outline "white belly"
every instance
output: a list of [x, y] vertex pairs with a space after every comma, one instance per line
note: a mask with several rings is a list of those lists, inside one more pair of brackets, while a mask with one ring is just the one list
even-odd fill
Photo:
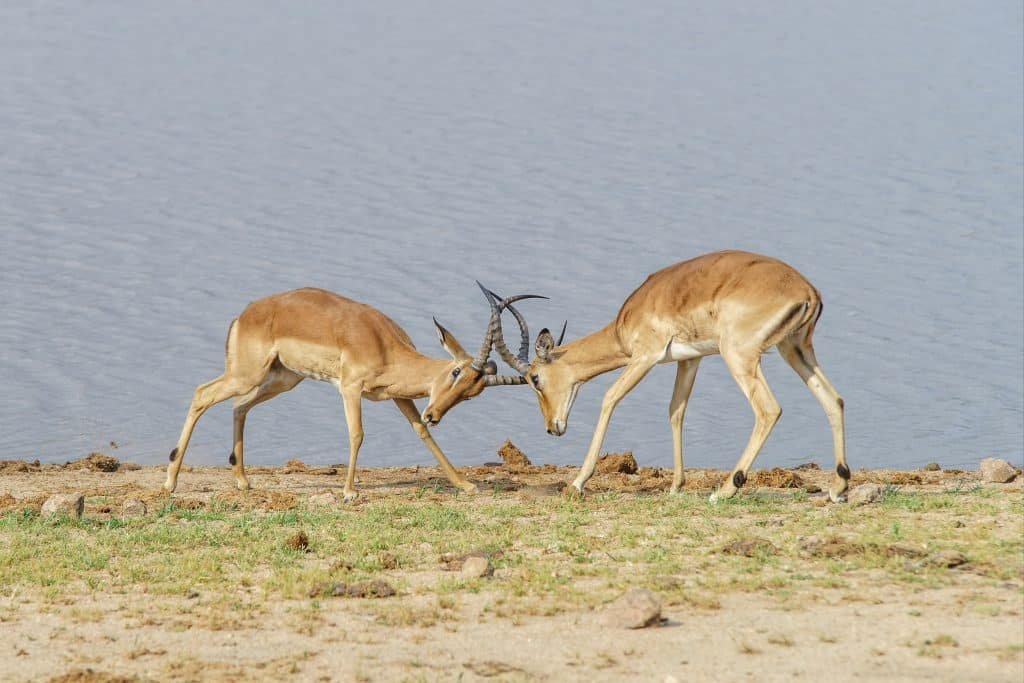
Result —
[[673, 341], [667, 346], [665, 355], [660, 362], [681, 361], [718, 353], [719, 349], [717, 343], [711, 339], [706, 341], [690, 342], [681, 342]]

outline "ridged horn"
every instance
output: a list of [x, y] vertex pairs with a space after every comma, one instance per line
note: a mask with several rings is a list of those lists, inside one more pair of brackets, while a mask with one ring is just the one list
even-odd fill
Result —
[[560, 346], [562, 343], [566, 332], [567, 326], [567, 321], [568, 320], [564, 321], [562, 330], [557, 341], [556, 346]]
[[[511, 367], [521, 374], [525, 374], [529, 366], [529, 332], [525, 318], [510, 304], [525, 299], [533, 298], [548, 299], [541, 295], [518, 295], [504, 299], [494, 292], [488, 289], [478, 281], [477, 283], [491, 307], [492, 312], [488, 330], [488, 338], [503, 360]], [[521, 342], [518, 356], [513, 355], [504, 340], [501, 322], [501, 313], [506, 308], [512, 313], [520, 327], [521, 333]]]
[[521, 375], [510, 376], [506, 375], [490, 375], [485, 378], [485, 386], [517, 385], [526, 384], [526, 379]]

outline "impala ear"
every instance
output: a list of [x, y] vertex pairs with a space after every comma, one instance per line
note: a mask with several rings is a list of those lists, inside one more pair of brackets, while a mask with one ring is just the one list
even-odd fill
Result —
[[434, 318], [433, 321], [442, 347], [456, 360], [464, 360], [469, 359], [469, 356], [453, 335]]
[[482, 372], [484, 375], [488, 375], [492, 376], [497, 374], [497, 367], [495, 361], [487, 360], [482, 367]]
[[554, 348], [555, 344], [554, 340], [548, 329], [544, 327], [539, 334], [535, 343], [535, 349], [537, 357], [543, 362], [550, 362], [551, 358], [550, 352]]

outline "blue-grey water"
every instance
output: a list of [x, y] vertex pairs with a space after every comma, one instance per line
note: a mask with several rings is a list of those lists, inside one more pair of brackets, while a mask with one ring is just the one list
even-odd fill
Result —
[[[0, 457], [66, 461], [99, 448], [137, 462], [163, 462], [175, 442], [194, 386], [221, 373], [226, 325], [253, 298], [313, 284], [374, 304], [404, 326], [422, 350], [441, 356], [430, 320], [434, 314], [470, 348], [477, 347], [488, 315], [475, 278], [503, 293], [540, 292], [552, 299], [522, 303], [535, 331], [568, 318], [571, 337], [610, 321], [626, 296], [654, 269], [710, 250], [738, 247], [777, 256], [797, 267], [821, 290], [827, 307], [815, 337], [819, 360], [846, 400], [851, 466], [971, 466], [986, 455], [1022, 462], [1024, 155], [1021, 2], [792, 2], [436, 2], [76, 1], [4, 0], [0, 16]], [[484, 463], [507, 436], [538, 462], [578, 463], [586, 448], [610, 373], [583, 387], [565, 437], [548, 437], [529, 388], [497, 388], [452, 411], [434, 434], [455, 464]], [[308, 382], [252, 412], [247, 425], [247, 463], [340, 462], [348, 456], [341, 400], [329, 384]], [[688, 466], [731, 467], [750, 434], [752, 411], [717, 356], [701, 364], [683, 435]], [[776, 353], [765, 358], [765, 372], [785, 412], [757, 465], [831, 462], [831, 435], [820, 406]], [[633, 450], [641, 464], [668, 466], [672, 460], [667, 410], [675, 368], [658, 367], [617, 409], [605, 447]], [[362, 465], [433, 463], [391, 403], [366, 403]], [[225, 402], [200, 420], [186, 462], [223, 464], [230, 449], [230, 406]]]

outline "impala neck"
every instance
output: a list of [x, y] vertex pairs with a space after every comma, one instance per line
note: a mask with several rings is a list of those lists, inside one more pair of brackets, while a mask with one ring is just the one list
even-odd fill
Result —
[[587, 381], [596, 376], [624, 366], [628, 363], [630, 356], [621, 346], [615, 328], [615, 321], [590, 334], [558, 347], [555, 353], [560, 355], [559, 362], [573, 369], [575, 381]]
[[439, 359], [426, 356], [414, 350], [410, 350], [394, 360], [379, 379], [380, 384], [386, 387], [393, 396], [412, 399], [425, 397], [429, 395], [433, 381], [451, 365], [451, 360]]

